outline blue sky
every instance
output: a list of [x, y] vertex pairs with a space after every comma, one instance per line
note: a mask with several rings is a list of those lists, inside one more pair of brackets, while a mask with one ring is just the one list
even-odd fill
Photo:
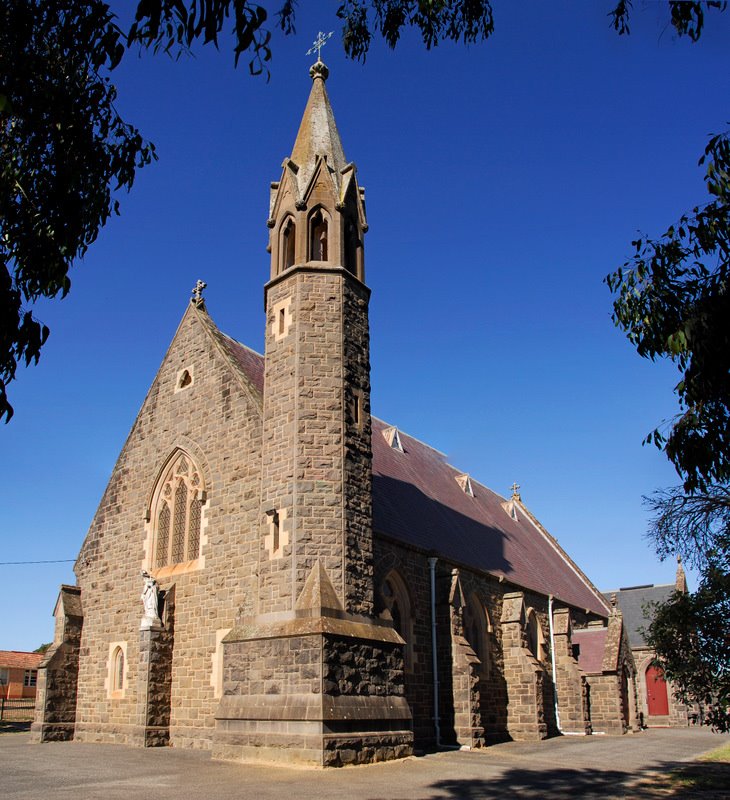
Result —
[[[367, 199], [366, 280], [371, 288], [373, 413], [448, 454], [450, 462], [503, 495], [516, 479], [525, 502], [601, 589], [674, 580], [674, 564], [659, 563], [645, 539], [646, 517], [640, 497], [677, 480], [663, 455], [640, 444], [646, 432], [675, 412], [673, 367], [641, 360], [610, 321], [611, 298], [601, 279], [627, 259], [637, 230], [658, 235], [682, 212], [704, 198], [701, 170], [696, 166], [709, 134], [725, 128], [728, 108], [714, 99], [730, 97], [727, 51], [730, 19], [714, 17], [700, 44], [677, 41], [663, 22], [660, 3], [636, 3], [631, 37], [618, 38], [608, 27], [608, 3], [496, 3], [495, 37], [477, 46], [442, 45], [429, 53], [408, 33], [393, 53], [376, 41], [364, 65], [346, 61], [334, 37], [322, 55], [332, 71], [327, 85], [348, 159], [356, 162]], [[207, 282], [207, 308], [222, 330], [260, 351], [263, 344], [262, 286], [268, 274], [267, 235], [268, 188], [290, 152], [309, 90], [307, 50], [318, 30], [337, 30], [333, 4], [302, 2], [295, 38], [274, 35], [270, 82], [249, 76], [244, 63], [234, 72], [231, 52], [200, 51], [194, 60], [130, 56], [114, 76], [121, 110], [158, 148], [160, 162], [142, 171], [131, 194], [122, 196], [122, 216], [111, 222], [73, 273], [69, 297], [39, 306], [37, 314], [53, 331], [38, 366], [21, 371], [10, 392], [17, 414], [0, 432], [3, 562], [75, 558], [117, 457], [199, 277]], [[51, 614], [60, 582], [73, 583], [72, 564], [0, 566], [1, 649], [31, 649], [52, 638]]]

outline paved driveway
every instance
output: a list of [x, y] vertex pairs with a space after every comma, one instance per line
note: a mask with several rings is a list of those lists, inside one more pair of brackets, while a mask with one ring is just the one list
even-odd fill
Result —
[[642, 796], [633, 784], [649, 771], [669, 769], [729, 740], [700, 727], [680, 730], [656, 729], [622, 737], [562, 737], [535, 744], [507, 743], [472, 752], [446, 752], [384, 764], [327, 771], [241, 765], [212, 761], [206, 752], [167, 748], [140, 750], [113, 745], [69, 743], [30, 745], [27, 733], [0, 733], [0, 794], [4, 800], [88, 800], [235, 800], [342, 800], [347, 797], [365, 800], [407, 800], [526, 798], [530, 800], [557, 800], [561, 798], [636, 798]]

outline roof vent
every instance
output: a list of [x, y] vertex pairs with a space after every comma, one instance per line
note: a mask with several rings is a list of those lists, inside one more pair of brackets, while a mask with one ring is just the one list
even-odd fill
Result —
[[382, 432], [386, 441], [391, 448], [400, 452], [404, 452], [404, 450], [398, 430], [395, 426], [386, 428]]
[[474, 497], [474, 493], [472, 485], [470, 478], [468, 474], [462, 474], [455, 476], [457, 482], [464, 492], [466, 494], [469, 496]]

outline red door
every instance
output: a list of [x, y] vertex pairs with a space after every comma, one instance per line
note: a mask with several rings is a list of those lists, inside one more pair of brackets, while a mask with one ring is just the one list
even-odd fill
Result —
[[649, 716], [667, 716], [669, 712], [667, 686], [664, 678], [662, 669], [651, 664], [646, 671], [646, 680], [648, 712]]

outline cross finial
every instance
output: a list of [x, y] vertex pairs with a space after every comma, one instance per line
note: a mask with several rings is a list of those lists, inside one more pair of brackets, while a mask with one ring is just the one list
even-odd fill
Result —
[[200, 305], [203, 300], [202, 294], [207, 285], [204, 281], [198, 279], [195, 286], [192, 291], [192, 302], [196, 305]]
[[307, 51], [307, 55], [313, 55], [316, 50], [318, 63], [321, 61], [321, 50], [326, 44], [333, 34], [334, 32], [332, 31], [326, 34], [320, 30], [311, 48]]
[[520, 485], [515, 482], [514, 482], [512, 486], [510, 487], [512, 491], [512, 498], [515, 499], [520, 499], [519, 489], [521, 488]]

